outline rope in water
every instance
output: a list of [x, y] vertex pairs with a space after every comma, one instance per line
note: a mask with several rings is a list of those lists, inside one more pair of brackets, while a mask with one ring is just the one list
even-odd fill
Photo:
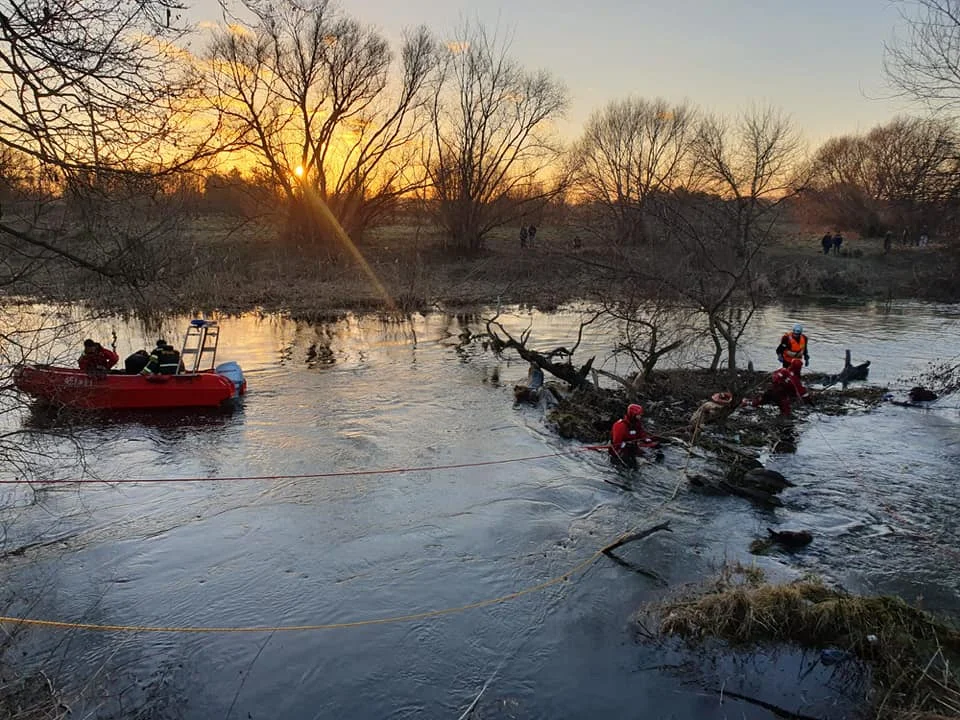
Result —
[[309, 479], [396, 474], [490, 466], [552, 458], [572, 455], [587, 451], [600, 451], [609, 449], [609, 443], [600, 445], [588, 445], [564, 451], [505, 459], [437, 465], [321, 472], [316, 473], [261, 475], [209, 477], [155, 478], [132, 478], [113, 480], [90, 478], [31, 480], [21, 479], [10, 479], [0, 480], [0, 485], [32, 485], [37, 484], [56, 485], [79, 484], [126, 484], [261, 481]]
[[[457, 606], [413, 613], [345, 622], [270, 626], [175, 626], [92, 623], [51, 620], [30, 617], [0, 616], [0, 625], [27, 626], [55, 629], [136, 633], [222, 634], [227, 633], [268, 633], [346, 629], [416, 621], [436, 618], [500, 604], [541, 591], [567, 581], [584, 572], [609, 549], [636, 533], [641, 523], [607, 543], [588, 557], [561, 573], [539, 583], [502, 595]], [[664, 501], [644, 518], [644, 523], [664, 509], [672, 498]]]

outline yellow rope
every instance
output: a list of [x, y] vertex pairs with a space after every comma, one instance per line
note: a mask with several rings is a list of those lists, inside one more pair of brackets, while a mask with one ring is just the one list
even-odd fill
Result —
[[[353, 628], [429, 619], [499, 604], [530, 594], [535, 593], [568, 580], [573, 576], [586, 570], [611, 546], [636, 531], [638, 525], [626, 533], [622, 534], [586, 559], [566, 571], [543, 582], [503, 595], [459, 606], [394, 616], [338, 623], [311, 624], [279, 626], [242, 626], [226, 627], [204, 626], [156, 626], [88, 623], [5, 616], [0, 616], [0, 625], [8, 624], [61, 629], [139, 633], [269, 633], [303, 631], [314, 631]], [[651, 518], [665, 506], [665, 502], [644, 519]]]

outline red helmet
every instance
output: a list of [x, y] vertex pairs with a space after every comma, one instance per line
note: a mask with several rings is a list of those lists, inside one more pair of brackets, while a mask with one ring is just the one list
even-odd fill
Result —
[[803, 361], [799, 358], [793, 358], [790, 363], [790, 368], [793, 370], [798, 371], [803, 368]]
[[628, 405], [626, 412], [626, 418], [629, 420], [634, 418], [643, 416], [644, 410], [642, 406], [636, 403]]

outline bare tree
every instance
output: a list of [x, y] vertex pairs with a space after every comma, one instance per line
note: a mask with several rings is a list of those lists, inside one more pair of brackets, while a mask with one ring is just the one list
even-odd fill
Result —
[[960, 190], [958, 159], [960, 155], [960, 139], [952, 122], [936, 118], [897, 118], [860, 136], [845, 136], [828, 140], [815, 154], [812, 161], [809, 201], [817, 206], [821, 217], [832, 224], [840, 225], [854, 223], [865, 234], [878, 234], [882, 225], [915, 225], [925, 222], [933, 224], [942, 219], [944, 209], [952, 205]]
[[734, 124], [715, 117], [704, 119], [697, 136], [694, 149], [700, 160], [699, 193], [681, 192], [665, 207], [664, 222], [669, 231], [667, 241], [677, 243], [681, 251], [671, 266], [664, 269], [679, 294], [693, 303], [703, 314], [715, 349], [710, 368], [717, 370], [725, 352], [729, 370], [735, 370], [739, 342], [761, 300], [762, 279], [757, 260], [764, 246], [776, 235], [784, 201], [806, 183], [796, 175], [803, 156], [799, 135], [788, 118], [772, 108], [755, 108], [741, 115]]
[[936, 109], [951, 110], [960, 105], [960, 0], [899, 0], [904, 9], [901, 14], [907, 33], [885, 45], [884, 70], [890, 82], [906, 96], [923, 102]]
[[594, 230], [612, 237], [618, 243], [648, 240], [649, 204], [659, 195], [668, 194], [687, 183], [693, 165], [691, 150], [696, 131], [696, 113], [688, 104], [670, 105], [660, 98], [652, 101], [636, 98], [612, 102], [589, 119], [583, 135], [572, 153], [575, 186], [583, 200], [598, 210], [597, 222], [591, 224]]
[[618, 338], [613, 352], [616, 357], [627, 357], [636, 371], [635, 384], [649, 382], [657, 365], [666, 356], [678, 350], [692, 339], [697, 331], [691, 312], [677, 301], [676, 294], [662, 281], [651, 286], [631, 287], [622, 297], [605, 299], [602, 304], [604, 321], [613, 325]]
[[456, 40], [444, 48], [432, 106], [432, 142], [429, 169], [438, 221], [452, 241], [471, 250], [481, 249], [485, 236], [492, 230], [519, 219], [527, 209], [557, 194], [562, 187], [558, 164], [561, 150], [550, 123], [562, 115], [569, 101], [564, 87], [546, 72], [528, 72], [509, 56], [509, 41], [477, 24], [465, 21]]
[[216, 32], [209, 48], [209, 100], [228, 126], [244, 140], [263, 168], [270, 173], [290, 203], [295, 230], [324, 245], [333, 238], [315, 207], [317, 198], [327, 205], [348, 234], [358, 235], [393, 209], [400, 197], [423, 186], [422, 139], [426, 124], [426, 83], [435, 59], [434, 46], [425, 28], [418, 29], [407, 37], [397, 59], [380, 32], [342, 14], [329, 0], [282, 0], [267, 4], [252, 0], [240, 0], [239, 5], [253, 20], [233, 19], [229, 26]]
[[[173, 175], [189, 170], [200, 160], [216, 150], [211, 140], [217, 128], [193, 115], [196, 85], [190, 66], [175, 46], [185, 31], [177, 26], [179, 5], [167, 0], [75, 0], [67, 3], [5, 0], [0, 4], [0, 146], [21, 159], [21, 187], [32, 186], [33, 192], [3, 206], [0, 239], [7, 262], [1, 283], [22, 282], [40, 268], [53, 278], [58, 262], [124, 283], [149, 281], [156, 267], [130, 261], [147, 245], [167, 248], [175, 237], [166, 184]], [[148, 241], [161, 236], [166, 240], [162, 246]]]

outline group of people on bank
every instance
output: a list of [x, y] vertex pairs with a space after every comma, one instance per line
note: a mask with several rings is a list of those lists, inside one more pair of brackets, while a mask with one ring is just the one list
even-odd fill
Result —
[[[174, 375], [182, 370], [181, 365], [180, 353], [164, 339], [158, 339], [154, 350], [149, 353], [143, 349], [138, 350], [126, 358], [124, 364], [124, 373], [132, 375]], [[118, 353], [89, 338], [83, 342], [83, 353], [78, 359], [78, 367], [89, 374], [108, 373], [119, 361]]]
[[[784, 334], [775, 350], [781, 366], [772, 373], [769, 384], [762, 394], [743, 403], [753, 407], [769, 404], [778, 405], [781, 417], [790, 417], [794, 402], [811, 402], [810, 394], [801, 379], [801, 372], [809, 363], [808, 339], [801, 324], [796, 323], [790, 332]], [[659, 448], [660, 441], [644, 429], [642, 423], [644, 408], [638, 404], [629, 404], [623, 417], [615, 421], [611, 429], [609, 453], [612, 462], [619, 467], [635, 468], [639, 457], [649, 448]], [[730, 393], [721, 393], [714, 397], [717, 402], [732, 402], [733, 398]]]

